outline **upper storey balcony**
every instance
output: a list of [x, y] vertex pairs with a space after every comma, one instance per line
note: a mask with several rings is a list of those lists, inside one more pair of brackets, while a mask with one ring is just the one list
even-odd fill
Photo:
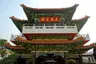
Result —
[[77, 26], [76, 25], [72, 26], [67, 26], [66, 24], [63, 26], [56, 26], [55, 24], [52, 26], [44, 26], [46, 25], [41, 26], [37, 26], [33, 25], [34, 26], [29, 26], [23, 25], [23, 28], [22, 33], [25, 34], [33, 34], [36, 33], [34, 34], [38, 33], [36, 34], [40, 33], [38, 34], [42, 33], [46, 33], [44, 34], [49, 33], [49, 34], [54, 33], [66, 33], [64, 34], [68, 33], [66, 34], [71, 33], [78, 33]]

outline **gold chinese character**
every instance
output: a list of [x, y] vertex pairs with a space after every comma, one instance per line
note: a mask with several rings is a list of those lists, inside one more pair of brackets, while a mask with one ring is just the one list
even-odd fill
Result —
[[59, 17], [55, 17], [55, 21], [58, 22], [59, 21]]
[[51, 16], [50, 21], [54, 21], [54, 17], [52, 17]]
[[46, 21], [48, 22], [49, 21], [49, 17], [46, 17]]
[[46, 20], [44, 19], [46, 18], [42, 17], [40, 19], [41, 22], [44, 22]]

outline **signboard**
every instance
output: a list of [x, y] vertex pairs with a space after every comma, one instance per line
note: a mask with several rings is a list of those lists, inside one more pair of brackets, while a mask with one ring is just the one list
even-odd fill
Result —
[[48, 17], [46, 16], [44, 17], [40, 17], [40, 22], [60, 22], [60, 17], [58, 16], [51, 16], [53, 17], [49, 16]]

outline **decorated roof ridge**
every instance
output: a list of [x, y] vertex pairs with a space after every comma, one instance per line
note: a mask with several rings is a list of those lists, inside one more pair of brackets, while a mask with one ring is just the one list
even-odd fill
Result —
[[15, 41], [17, 40], [13, 41], [10, 41], [17, 46], [20, 45]]
[[87, 16], [87, 15], [79, 19], [72, 19], [72, 21], [76, 21], [85, 20], [91, 17], [89, 16]]
[[96, 47], [96, 44], [94, 43], [92, 43], [92, 44], [84, 46], [78, 46], [74, 48], [76, 49], [90, 49]]
[[27, 21], [29, 20], [21, 19], [17, 18], [13, 16], [9, 17], [10, 19], [15, 20], [23, 21]]
[[5, 46], [12, 49], [24, 49], [24, 47], [20, 46], [13, 46], [8, 43], [5, 43], [4, 46]]
[[81, 45], [78, 46], [83, 46], [89, 41], [84, 40], [84, 43]]
[[84, 40], [82, 44], [77, 46], [78, 47], [83, 46], [89, 41]]
[[17, 40], [21, 42], [25, 43], [38, 44], [69, 44], [74, 43], [78, 41], [81, 41], [82, 40], [83, 42], [84, 38], [82, 37], [80, 37], [74, 40], [62, 40], [64, 39], [60, 40], [56, 40], [58, 39], [54, 40], [49, 39], [51, 40], [47, 39], [45, 40], [41, 39], [35, 40], [30, 40], [22, 39], [24, 38], [17, 36], [19, 37], [16, 37]]
[[83, 44], [80, 46], [84, 46], [86, 43], [90, 41], [91, 40], [85, 40]]
[[96, 43], [93, 43], [88, 46], [91, 46], [96, 47]]
[[35, 10], [62, 10], [74, 7], [76, 7], [80, 4], [76, 4], [70, 7], [62, 8], [35, 8], [29, 7], [23, 4], [22, 4], [19, 6], [29, 8]]
[[[85, 37], [84, 43], [81, 45], [80, 46], [84, 46], [85, 44], [90, 41], [90, 39], [87, 39], [87, 37]], [[88, 34], [87, 36], [89, 36]], [[89, 38], [89, 37], [88, 37]]]

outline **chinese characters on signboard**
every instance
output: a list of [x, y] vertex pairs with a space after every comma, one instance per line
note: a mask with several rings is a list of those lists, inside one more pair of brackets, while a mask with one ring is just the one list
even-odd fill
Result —
[[51, 16], [47, 17], [40, 17], [40, 22], [60, 22], [60, 17], [56, 16], [50, 17]]

